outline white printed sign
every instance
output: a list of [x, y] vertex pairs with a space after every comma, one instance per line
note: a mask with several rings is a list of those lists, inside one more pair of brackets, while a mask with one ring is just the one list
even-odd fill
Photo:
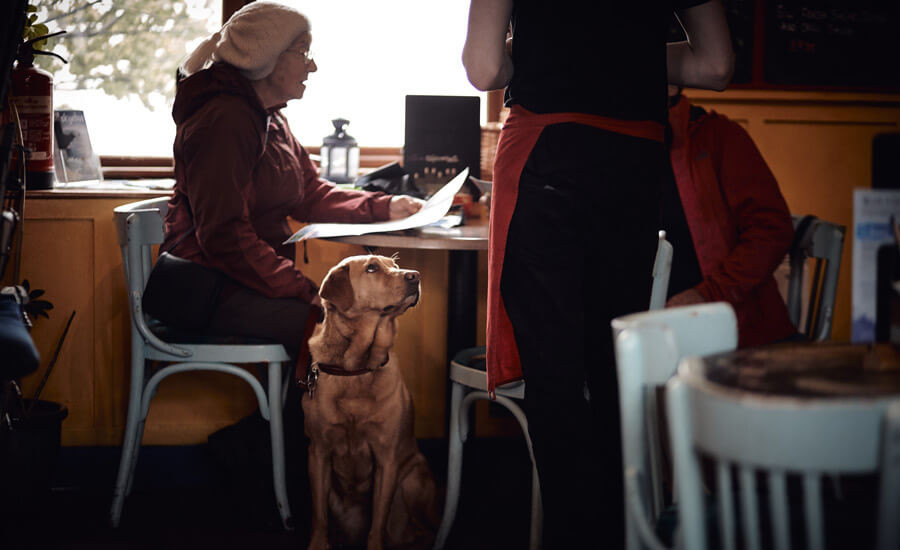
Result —
[[891, 223], [892, 217], [900, 222], [900, 190], [876, 189], [854, 189], [854, 212], [852, 294], [852, 342], [870, 342], [875, 341], [877, 256], [880, 247], [895, 241]]

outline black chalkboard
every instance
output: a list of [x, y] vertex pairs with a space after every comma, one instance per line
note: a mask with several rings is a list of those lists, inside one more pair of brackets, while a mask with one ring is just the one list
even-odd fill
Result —
[[900, 42], [897, 38], [900, 27], [900, 2], [896, 0], [811, 0], [775, 1], [767, 0], [765, 7], [765, 42], [764, 79], [767, 84], [782, 85], [808, 85], [846, 87], [895, 87], [900, 85]]
[[470, 176], [480, 177], [481, 130], [480, 123], [480, 98], [476, 96], [440, 96], [406, 95], [405, 141], [403, 159], [403, 167], [412, 177], [414, 183], [428, 195], [440, 188], [452, 177], [468, 167]]

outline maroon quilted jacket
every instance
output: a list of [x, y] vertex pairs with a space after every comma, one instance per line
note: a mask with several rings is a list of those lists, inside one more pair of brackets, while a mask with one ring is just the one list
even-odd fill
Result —
[[[298, 297], [309, 302], [316, 293], [316, 285], [294, 267], [294, 245], [281, 245], [292, 234], [287, 217], [303, 222], [367, 222], [388, 220], [390, 195], [340, 189], [320, 177], [306, 150], [294, 138], [278, 108], [264, 110], [248, 80], [228, 65], [218, 64], [179, 81], [173, 112], [177, 130], [174, 146], [176, 185], [166, 218], [166, 239], [161, 248], [184, 258], [219, 269], [236, 281], [269, 297]], [[174, 249], [168, 250], [184, 234], [188, 234]]]

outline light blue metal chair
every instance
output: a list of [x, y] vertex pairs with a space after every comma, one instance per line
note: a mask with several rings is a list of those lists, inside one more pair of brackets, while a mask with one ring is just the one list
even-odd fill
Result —
[[[799, 331], [814, 341], [830, 341], [838, 279], [841, 263], [846, 227], [810, 216], [806, 217], [792, 216], [797, 233], [790, 254], [790, 269], [787, 298], [787, 305], [790, 318]], [[810, 266], [807, 300], [804, 300], [804, 276], [807, 270]], [[802, 317], [804, 306], [806, 304], [806, 316]]]
[[[486, 347], [477, 347], [463, 350], [455, 355], [450, 364], [449, 375], [451, 383], [450, 423], [447, 490], [443, 515], [434, 547], [440, 549], [444, 548], [457, 512], [461, 482], [463, 446], [469, 435], [471, 407], [478, 400], [491, 400], [487, 390], [487, 379], [485, 363]], [[532, 464], [532, 505], [530, 527], [529, 548], [533, 550], [541, 547], [543, 517], [540, 494], [540, 485], [525, 414], [517, 402], [524, 399], [525, 381], [517, 381], [495, 388], [495, 403], [507, 408], [517, 421], [525, 438]], [[673, 247], [666, 239], [665, 231], [660, 231], [657, 251], [653, 268], [653, 279], [650, 302], [651, 309], [664, 307], [672, 261]]]
[[[235, 344], [236, 338], [201, 337], [187, 343], [165, 341], [153, 332], [159, 327], [150, 327], [141, 306], [142, 294], [153, 264], [151, 246], [164, 240], [164, 219], [168, 198], [164, 197], [127, 204], [113, 209], [123, 260], [129, 297], [131, 324], [131, 378], [127, 417], [121, 458], [110, 515], [111, 524], [115, 527], [119, 524], [125, 499], [130, 492], [146, 418], [153, 398], [161, 381], [170, 375], [192, 371], [214, 371], [238, 376], [249, 384], [257, 397], [262, 417], [269, 421], [271, 438], [274, 488], [278, 508], [284, 527], [290, 529], [290, 513], [286, 489], [282, 412], [287, 381], [282, 364], [290, 359], [282, 345], [247, 339]], [[236, 364], [267, 364], [267, 391], [251, 372]], [[155, 369], [147, 368], [153, 361], [158, 365]]]
[[[709, 546], [703, 482], [700, 463], [701, 453], [715, 462], [718, 525], [721, 539], [717, 547], [732, 550], [738, 546], [736, 527], [740, 523], [744, 550], [774, 549], [781, 550], [791, 549], [791, 530], [801, 526], [791, 522], [787, 492], [787, 475], [802, 477], [804, 530], [808, 549], [825, 549], [822, 489], [822, 475], [880, 473], [880, 482], [876, 549], [896, 550], [900, 545], [900, 399], [802, 398], [756, 395], [714, 384], [705, 378], [703, 361], [698, 358], [689, 358], [682, 362], [675, 377], [667, 385], [667, 405], [679, 504], [681, 545], [692, 550], [704, 550]], [[756, 483], [758, 474], [766, 475], [772, 541], [761, 540], [760, 504], [757, 498]], [[734, 495], [732, 469], [736, 471], [739, 495]]]
[[612, 325], [615, 336], [625, 487], [626, 549], [631, 550], [642, 548], [663, 548], [653, 531], [663, 507], [663, 492], [662, 455], [656, 403], [656, 391], [674, 375], [680, 359], [690, 355], [704, 355], [736, 349], [737, 342], [737, 323], [733, 309], [727, 303], [719, 302], [632, 314], [613, 320]]

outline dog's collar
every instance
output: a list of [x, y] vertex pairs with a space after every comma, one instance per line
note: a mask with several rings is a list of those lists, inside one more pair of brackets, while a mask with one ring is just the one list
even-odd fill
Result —
[[387, 360], [375, 369], [362, 369], [350, 371], [336, 365], [316, 362], [317, 361], [311, 361], [305, 380], [299, 384], [307, 390], [311, 398], [314, 397], [317, 388], [319, 373], [324, 372], [331, 375], [342, 376], [356, 376], [370, 373], [385, 365], [388, 361]]
[[374, 371], [376, 369], [369, 369], [347, 370], [337, 365], [316, 362], [314, 361], [311, 366], [312, 368], [331, 375], [342, 376], [354, 376], [366, 374]]

